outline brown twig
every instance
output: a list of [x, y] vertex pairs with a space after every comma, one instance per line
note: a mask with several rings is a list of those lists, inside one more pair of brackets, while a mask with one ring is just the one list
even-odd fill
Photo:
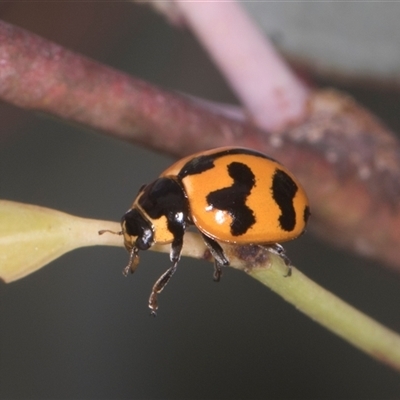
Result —
[[260, 131], [250, 124], [240, 123], [211, 112], [185, 96], [168, 92], [143, 81], [132, 77], [65, 49], [58, 45], [22, 29], [0, 21], [0, 98], [21, 107], [45, 112], [104, 131], [120, 138], [142, 144], [172, 154], [181, 155], [190, 151], [234, 142], [238, 138], [250, 137], [260, 135]]
[[315, 92], [310, 95], [303, 121], [297, 125], [272, 133], [265, 132], [244, 121], [226, 116], [218, 109], [203, 106], [192, 99], [166, 91], [95, 62], [21, 29], [2, 22], [0, 26], [0, 98], [21, 107], [45, 112], [104, 131], [112, 135], [168, 153], [180, 156], [201, 149], [231, 144], [255, 148], [279, 159], [296, 173], [304, 184], [310, 196], [313, 216], [311, 227], [329, 241], [365, 255], [379, 259], [400, 270], [400, 217], [399, 208], [400, 186], [400, 148], [394, 136], [366, 111], [349, 98], [337, 92]]

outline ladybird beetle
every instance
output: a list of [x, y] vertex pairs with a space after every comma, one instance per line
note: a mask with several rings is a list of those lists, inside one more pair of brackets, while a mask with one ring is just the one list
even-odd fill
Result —
[[290, 263], [279, 243], [293, 239], [303, 233], [310, 213], [306, 193], [294, 176], [281, 164], [268, 156], [250, 149], [235, 147], [224, 147], [194, 154], [182, 159], [163, 172], [152, 184], [142, 186], [132, 206], [124, 215], [121, 222], [122, 230], [118, 234], [123, 235], [125, 247], [130, 253], [129, 263], [124, 272], [134, 272], [139, 262], [139, 251], [148, 249], [156, 243], [163, 244], [171, 243], [170, 258], [172, 265], [154, 284], [149, 301], [151, 312], [155, 315], [157, 308], [157, 295], [161, 292], [176, 270], [181, 253], [184, 233], [188, 226], [193, 225], [199, 230], [205, 243], [215, 260], [214, 280], [218, 281], [221, 275], [221, 267], [229, 265], [229, 261], [218, 241], [239, 245], [250, 244], [266, 245], [270, 251], [280, 255], [289, 267], [290, 275]]

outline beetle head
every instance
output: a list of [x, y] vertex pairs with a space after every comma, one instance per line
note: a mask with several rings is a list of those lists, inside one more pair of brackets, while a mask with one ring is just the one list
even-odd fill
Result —
[[122, 233], [124, 237], [124, 242], [125, 246], [128, 251], [135, 247], [140, 250], [146, 250], [151, 247], [154, 241], [154, 235], [151, 223], [146, 219], [136, 207], [131, 208], [133, 209], [128, 210], [122, 218], [121, 223], [122, 229]]

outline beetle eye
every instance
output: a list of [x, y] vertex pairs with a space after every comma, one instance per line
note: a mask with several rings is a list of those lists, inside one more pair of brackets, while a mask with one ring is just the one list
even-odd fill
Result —
[[150, 248], [153, 243], [153, 231], [149, 228], [143, 230], [142, 234], [136, 239], [136, 245], [138, 249], [142, 250], [146, 250]]
[[140, 232], [139, 225], [137, 222], [137, 220], [136, 216], [137, 212], [135, 209], [132, 209], [127, 212], [126, 212], [122, 218], [122, 225], [124, 225], [127, 234], [131, 236], [138, 236]]

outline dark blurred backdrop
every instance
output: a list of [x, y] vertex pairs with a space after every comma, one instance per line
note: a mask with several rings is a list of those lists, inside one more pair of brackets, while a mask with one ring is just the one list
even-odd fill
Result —
[[[159, 316], [151, 319], [146, 305], [152, 284], [169, 265], [168, 255], [149, 252], [142, 255], [140, 266], [134, 276], [124, 278], [121, 273], [129, 255], [120, 248], [88, 248], [72, 252], [26, 278], [7, 285], [0, 282], [0, 399], [95, 399], [99, 398], [116, 399], [277, 399], [400, 398], [400, 376], [368, 357], [314, 323], [260, 284], [238, 271], [226, 269], [219, 285], [212, 281], [212, 264], [183, 258], [177, 273], [161, 296]], [[40, 205], [87, 217], [118, 220], [130, 205], [140, 185], [152, 180], [172, 162], [170, 158], [63, 122], [2, 103], [0, 107], [0, 198]], [[149, 8], [128, 3], [35, 3], [1, 3], [0, 10], [2, 18], [102, 62], [162, 86], [219, 101], [230, 102], [236, 101], [207, 56], [189, 32], [173, 28]], [[295, 265], [312, 278], [358, 308], [399, 332], [400, 277], [375, 263], [335, 250], [308, 234], [285, 247]], [[357, 99], [371, 108], [396, 130], [400, 131], [399, 94], [381, 89], [346, 85]]]

